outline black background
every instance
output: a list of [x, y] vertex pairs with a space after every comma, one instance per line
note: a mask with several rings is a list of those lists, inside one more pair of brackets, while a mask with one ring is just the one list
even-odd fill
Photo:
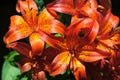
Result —
[[[10, 50], [6, 48], [4, 42], [3, 41], [3, 37], [6, 32], [7, 32], [10, 22], [10, 16], [17, 14], [18, 14], [15, 10], [15, 8], [17, 0], [1, 0], [0, 3], [0, 69], [1, 71], [2, 64], [4, 60], [3, 57], [4, 56], [8, 54]], [[112, 2], [112, 10], [113, 14], [114, 14], [120, 17], [120, 0], [111, 0]]]

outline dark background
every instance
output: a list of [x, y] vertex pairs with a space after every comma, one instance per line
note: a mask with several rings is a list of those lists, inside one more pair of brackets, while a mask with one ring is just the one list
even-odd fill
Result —
[[9, 26], [10, 20], [10, 16], [18, 13], [15, 11], [16, 1], [18, 0], [1, 0], [0, 3], [0, 80], [1, 80], [1, 70], [3, 62], [4, 61], [3, 56], [4, 56], [8, 54], [10, 50], [6, 48], [4, 43], [3, 42], [3, 37], [4, 35], [7, 31]]
[[[1, 0], [0, 3], [0, 71], [1, 73], [1, 68], [4, 60], [3, 57], [4, 56], [8, 54], [10, 50], [6, 48], [4, 42], [3, 41], [3, 37], [6, 32], [7, 32], [10, 22], [10, 16], [17, 14], [18, 14], [15, 10], [15, 8], [17, 0]], [[112, 2], [112, 12], [116, 15], [120, 17], [120, 0], [111, 0]], [[47, 1], [49, 2], [50, 0]], [[44, 0], [46, 1], [48, 0]]]

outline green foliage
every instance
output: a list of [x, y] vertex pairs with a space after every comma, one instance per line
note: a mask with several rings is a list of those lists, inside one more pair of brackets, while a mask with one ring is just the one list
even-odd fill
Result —
[[[23, 77], [19, 78], [20, 74], [21, 76], [20, 70], [17, 66], [16, 63], [16, 59], [14, 58], [19, 56], [19, 54], [15, 51], [11, 51], [6, 57], [5, 55], [5, 60], [3, 65], [2, 68], [2, 77], [1, 75], [2, 79], [3, 80], [28, 80], [27, 77]], [[18, 59], [19, 59], [19, 58], [18, 57]]]
[[36, 3], [38, 8], [39, 14], [40, 12], [41, 11], [45, 8], [44, 1], [42, 0], [35, 0]]
[[58, 13], [59, 17], [60, 15], [59, 21], [60, 21], [65, 25], [67, 26], [70, 25], [71, 21], [71, 15], [66, 14], [62, 13]]
[[5, 56], [5, 61], [2, 68], [2, 80], [9, 80], [7, 79], [12, 80], [16, 80], [17, 76], [20, 75], [20, 71], [19, 68], [16, 67], [11, 64], [12, 61], [14, 61], [14, 58], [17, 54], [18, 56], [18, 53], [14, 51], [12, 51], [9, 55]]

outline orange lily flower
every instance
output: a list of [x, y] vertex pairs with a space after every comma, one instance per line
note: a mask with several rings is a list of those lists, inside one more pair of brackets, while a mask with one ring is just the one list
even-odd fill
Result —
[[[112, 15], [111, 8], [111, 2], [108, 0], [102, 1], [104, 0], [100, 0], [102, 8], [100, 6], [99, 9], [101, 8], [101, 15], [103, 16], [101, 21], [99, 23], [99, 30], [97, 35], [96, 40], [99, 45], [99, 42], [101, 46], [102, 44], [105, 48], [105, 46], [108, 48], [112, 48], [110, 49], [116, 48], [114, 46], [120, 43], [119, 40], [120, 40], [119, 37], [119, 28], [117, 31], [116, 28], [118, 26], [119, 22], [119, 18], [113, 14]], [[101, 49], [103, 49], [102, 47]]]
[[64, 14], [74, 15], [72, 16], [77, 15], [77, 17], [81, 18], [79, 17], [86, 17], [84, 16], [88, 17], [87, 16], [97, 19], [101, 18], [98, 16], [101, 16], [97, 10], [98, 7], [97, 0], [56, 0], [51, 3], [47, 5], [47, 9], [51, 10], [49, 11], [53, 10], [57, 12], [66, 13]]
[[[115, 28], [118, 26], [119, 22], [119, 18], [113, 14], [112, 15], [111, 9], [111, 5], [109, 1], [110, 0], [104, 0], [106, 1], [100, 0], [101, 5], [100, 6], [102, 7], [99, 7], [101, 14], [102, 15], [101, 20], [98, 21], [99, 27], [98, 34], [97, 32], [96, 38], [95, 38], [93, 43], [97, 46], [95, 47], [103, 51], [110, 52], [113, 58], [109, 58], [113, 61], [113, 59], [114, 59], [116, 58], [115, 57], [119, 52], [118, 48], [120, 47], [118, 46], [120, 43], [120, 38], [119, 29]], [[114, 61], [113, 63], [113, 64], [115, 63]], [[106, 6], [107, 5], [109, 6]]]
[[[44, 36], [40, 34], [43, 34], [46, 36], [47, 36], [49, 35], [45, 35], [45, 34], [50, 34], [57, 33], [64, 34], [64, 25], [57, 20], [56, 18], [49, 14], [47, 10], [45, 8], [38, 16], [38, 11], [37, 6], [34, 1], [35, 0], [18, 0], [18, 2], [16, 6], [16, 10], [19, 12], [21, 12], [22, 16], [18, 15], [13, 15], [11, 18], [11, 23], [9, 29], [9, 31], [5, 34], [4, 38], [4, 42], [7, 44], [9, 44], [16, 41], [29, 37], [30, 45], [31, 43], [33, 53], [32, 53], [31, 57], [35, 55], [41, 55], [42, 52], [45, 44], [44, 42], [45, 41], [41, 39], [41, 37], [45, 37]], [[44, 31], [46, 33], [44, 34]]]
[[19, 52], [19, 53], [22, 57], [22, 59], [16, 63], [18, 63], [18, 65], [19, 69], [20, 67], [21, 73], [22, 73], [26, 72], [30, 70], [32, 71], [32, 78], [35, 80], [45, 80], [46, 78], [45, 72], [47, 69], [47, 65], [51, 64], [52, 61], [57, 54], [51, 55], [54, 53], [50, 53], [50, 49], [51, 48], [47, 48], [46, 51], [49, 51], [49, 53], [45, 52], [40, 56], [35, 56], [31, 58], [32, 50], [31, 46], [29, 44], [22, 42], [14, 42], [10, 44], [9, 47], [18, 52]]
[[[92, 19], [88, 18], [83, 18], [85, 19], [80, 20], [76, 22], [77, 21], [72, 22], [70, 26], [66, 29], [65, 39], [62, 40], [64, 41], [59, 41], [59, 43], [55, 44], [52, 45], [56, 45], [60, 46], [55, 48], [51, 48], [51, 52], [58, 52], [56, 53], [58, 54], [52, 62], [48, 67], [49, 67], [49, 71], [52, 76], [58, 75], [59, 74], [63, 72], [67, 69], [70, 69], [75, 76], [76, 80], [80, 80], [80, 78], [83, 78], [83, 80], [86, 76], [86, 70], [84, 64], [86, 62], [93, 62], [98, 61], [102, 59], [106, 58], [110, 56], [110, 53], [108, 52], [103, 51], [98, 49], [95, 47], [94, 46], [94, 45], [90, 43], [88, 39], [89, 39], [89, 33], [93, 32], [92, 31], [91, 26], [98, 26], [97, 23], [95, 23]], [[83, 31], [84, 35], [81, 35]], [[49, 53], [50, 52], [46, 51], [47, 52]], [[55, 53], [53, 53], [54, 56]]]

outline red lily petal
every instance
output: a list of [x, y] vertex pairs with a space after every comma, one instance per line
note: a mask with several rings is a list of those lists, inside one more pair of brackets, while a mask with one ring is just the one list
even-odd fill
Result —
[[45, 49], [42, 55], [43, 56], [45, 57], [45, 63], [49, 66], [51, 64], [53, 60], [61, 51], [58, 50], [54, 48], [50, 47], [49, 47]]
[[[86, 19], [81, 20], [75, 24], [73, 26], [72, 24], [68, 27], [69, 31], [68, 29], [66, 36], [67, 34], [67, 38], [69, 36], [68, 40], [69, 39], [71, 38], [72, 41], [73, 39], [72, 40], [73, 36], [75, 40], [75, 35], [77, 37], [76, 40], [78, 37], [80, 32], [83, 32], [84, 34], [84, 36], [83, 37], [79, 37], [81, 38], [88, 39], [86, 41], [90, 40], [89, 41], [90, 43], [94, 41], [98, 33], [99, 27], [98, 23], [96, 22], [98, 21], [93, 21], [93, 20], [89, 18], [84, 18]], [[72, 31], [73, 34], [71, 34]], [[72, 26], [71, 27], [71, 25], [72, 25]], [[76, 26], [76, 27], [75, 28], [75, 26]]]
[[82, 51], [79, 56], [79, 59], [85, 62], [94, 62], [105, 58], [110, 57], [110, 53], [102, 51], [96, 52], [98, 51]]
[[[94, 29], [95, 27], [98, 31], [98, 25], [96, 28], [97, 23], [95, 25], [95, 22], [90, 18], [83, 18], [85, 19], [81, 19], [77, 21], [73, 21], [73, 23], [67, 28], [66, 32], [67, 46], [78, 46], [79, 44], [79, 48], [81, 45], [81, 47], [85, 44], [91, 42], [93, 41], [91, 40], [94, 40], [96, 38], [97, 30], [96, 33], [94, 30], [96, 29]], [[84, 34], [84, 36], [80, 37], [79, 35], [82, 31]], [[93, 30], [94, 32], [92, 33], [91, 29], [92, 30]], [[94, 33], [94, 37], [93, 35]]]
[[110, 32], [112, 28], [115, 28], [119, 23], [119, 18], [111, 13], [110, 9], [107, 14], [103, 20], [102, 26], [101, 24], [100, 27], [101, 25], [99, 34], [102, 35], [100, 34], [104, 35]]
[[16, 51], [20, 54], [26, 57], [31, 58], [31, 46], [26, 43], [22, 42], [15, 42], [10, 44], [9, 43], [8, 47], [11, 48]]
[[[18, 4], [16, 4], [16, 11], [19, 12], [20, 12], [20, 5]], [[20, 0], [18, 0], [18, 1], [19, 1]]]
[[98, 33], [99, 29], [99, 25], [97, 21], [95, 21], [93, 26], [91, 32], [90, 31], [88, 38], [89, 36], [90, 43], [92, 43], [95, 39]]
[[74, 14], [74, 6], [73, 2], [74, 4], [73, 0], [58, 0], [54, 1], [46, 6], [48, 7], [46, 8], [54, 10], [58, 12], [69, 14], [72, 15], [70, 14]]
[[36, 2], [35, 4], [34, 0], [23, 0], [25, 1], [21, 0], [18, 0], [18, 2], [16, 8], [17, 11], [22, 13], [23, 16], [25, 20], [26, 20], [28, 24], [33, 26], [34, 27], [37, 21], [38, 8], [37, 7]]
[[38, 24], [39, 28], [48, 33], [59, 33], [64, 34], [64, 28], [65, 28], [63, 24], [57, 20], [52, 16], [50, 15], [46, 9], [44, 9], [40, 14], [38, 17]]
[[39, 34], [42, 40], [43, 40], [48, 44], [53, 47], [60, 50], [61, 49], [66, 49], [65, 41], [64, 41], [62, 37], [61, 38], [50, 35], [40, 30], [39, 29]]
[[4, 42], [7, 44], [8, 44], [15, 41], [28, 37], [32, 32], [31, 28], [26, 24], [22, 24], [18, 25], [15, 25], [9, 29], [9, 31], [5, 34], [4, 38]]
[[34, 74], [33, 72], [32, 77], [34, 80], [46, 80], [46, 76], [44, 71], [39, 71], [39, 72]]
[[70, 64], [70, 68], [72, 71], [76, 79], [77, 80], [79, 80], [83, 78], [85, 79], [86, 75], [86, 73], [85, 66], [79, 61], [75, 58], [73, 58]]
[[22, 73], [29, 71], [31, 69], [31, 65], [33, 65], [29, 62], [25, 63], [24, 65], [20, 66], [19, 66]]
[[67, 27], [66, 33], [67, 37], [69, 34], [71, 36], [72, 35], [71, 33], [72, 31], [73, 35], [78, 37], [78, 35], [82, 28], [83, 29], [87, 29], [92, 27], [94, 22], [93, 21], [91, 18], [79, 19], [74, 16], [73, 18], [74, 18], [72, 21], [72, 22], [68, 28]]
[[95, 20], [98, 20], [99, 14], [96, 9], [97, 9], [98, 5], [97, 6], [96, 0], [90, 0], [86, 2], [84, 6], [80, 9], [77, 11], [80, 12], [82, 11], [88, 14], [89, 16], [90, 17]]
[[39, 33], [33, 33], [30, 37], [30, 45], [31, 43], [33, 53], [32, 56], [37, 55], [41, 55], [44, 48], [44, 41], [42, 40], [41, 39], [39, 35]]
[[8, 28], [14, 27], [16, 25], [20, 25], [24, 24], [24, 25], [28, 26], [28, 25], [25, 21], [22, 16], [16, 15], [12, 16], [10, 18], [11, 24], [10, 22], [10, 27]]
[[37, 80], [39, 79], [40, 80], [45, 80], [46, 78], [45, 72], [44, 71], [40, 71], [39, 73], [38, 71], [38, 79], [34, 79]]
[[77, 9], [81, 9], [79, 8], [83, 7], [84, 4], [85, 6], [86, 0], [75, 0], [75, 8]]
[[114, 34], [111, 38], [111, 39], [114, 43], [114, 46], [116, 44], [120, 44], [120, 34], [118, 33]]
[[66, 70], [69, 64], [70, 60], [69, 52], [67, 51], [65, 52], [63, 52], [56, 56], [52, 63], [50, 67], [50, 75], [53, 76], [57, 75], [61, 73]]
[[[94, 24], [93, 20], [89, 18], [86, 18], [78, 24], [74, 30], [74, 32], [77, 36], [81, 30], [82, 29], [86, 29], [90, 28], [88, 29], [92, 28], [93, 24]], [[87, 33], [89, 32], [85, 32], [85, 34]]]
[[[109, 47], [113, 49], [115, 48], [118, 49], [117, 46], [114, 45], [119, 45], [120, 43], [120, 35], [117, 33], [114, 34], [113, 32], [113, 35], [109, 36], [106, 38], [106, 37], [99, 40], [100, 43], [104, 45], [106, 45], [106, 47]], [[100, 44], [97, 45], [100, 46]], [[104, 46], [103, 48], [105, 49]], [[108, 44], [109, 44], [109, 45], [108, 46]], [[102, 46], [101, 47], [102, 49]]]

